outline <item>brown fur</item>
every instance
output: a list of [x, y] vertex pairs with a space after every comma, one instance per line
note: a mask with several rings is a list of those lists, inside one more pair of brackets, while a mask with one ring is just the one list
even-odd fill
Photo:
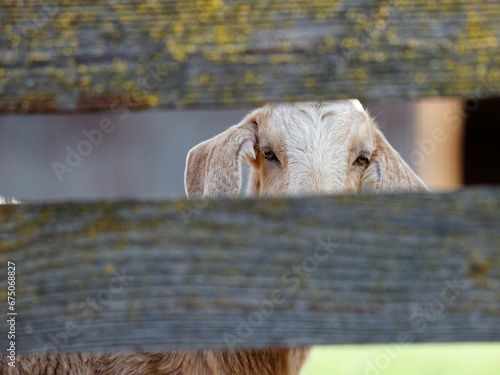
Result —
[[0, 374], [5, 375], [136, 375], [236, 375], [297, 375], [300, 369], [296, 364], [305, 362], [308, 350], [302, 349], [275, 349], [226, 351], [214, 351], [210, 350], [194, 352], [140, 353], [99, 354], [93, 355], [69, 354], [34, 356], [18, 356], [14, 368], [8, 366], [6, 357], [0, 357]]

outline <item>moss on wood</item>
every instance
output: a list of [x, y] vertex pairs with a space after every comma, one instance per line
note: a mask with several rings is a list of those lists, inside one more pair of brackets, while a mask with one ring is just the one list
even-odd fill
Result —
[[411, 1], [304, 1], [274, 2], [265, 0], [249, 3], [240, 0], [186, 1], [103, 1], [74, 3], [59, 0], [43, 3], [31, 2], [22, 5], [4, 0], [4, 10], [0, 15], [0, 112], [6, 113], [108, 110], [123, 107], [138, 109], [159, 106], [217, 106], [244, 103], [259, 104], [266, 101], [313, 100], [354, 97], [370, 99], [412, 98], [434, 96], [491, 96], [500, 93], [500, 5], [497, 1], [467, 0], [438, 2], [427, 0]]

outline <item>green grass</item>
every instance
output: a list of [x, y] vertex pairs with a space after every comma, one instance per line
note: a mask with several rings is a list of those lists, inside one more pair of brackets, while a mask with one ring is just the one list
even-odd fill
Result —
[[301, 375], [500, 375], [500, 344], [481, 344], [417, 344], [398, 346], [400, 345], [368, 345], [315, 347]]

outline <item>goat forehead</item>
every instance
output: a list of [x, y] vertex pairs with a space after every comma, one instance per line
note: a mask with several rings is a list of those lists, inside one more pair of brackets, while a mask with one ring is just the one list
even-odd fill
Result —
[[323, 103], [310, 103], [278, 104], [273, 106], [265, 132], [268, 141], [276, 146], [289, 150], [297, 149], [307, 151], [321, 151], [322, 146], [345, 143], [349, 138], [349, 134], [359, 127], [366, 127], [369, 123], [369, 117], [357, 100]]

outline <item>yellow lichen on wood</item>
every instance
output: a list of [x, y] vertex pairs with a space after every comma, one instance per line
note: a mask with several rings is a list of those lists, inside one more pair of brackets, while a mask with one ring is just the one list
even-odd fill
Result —
[[[47, 87], [48, 76], [51, 84], [43, 94], [54, 94], [53, 110], [84, 110], [90, 101], [94, 109], [109, 109], [109, 102], [100, 98], [125, 95], [130, 90], [143, 92], [140, 108], [169, 104], [220, 104], [253, 102], [257, 98], [264, 100], [318, 100], [324, 97], [350, 97], [361, 92], [376, 99], [384, 99], [385, 86], [391, 97], [437, 95], [467, 95], [479, 79], [488, 79], [493, 92], [500, 91], [495, 67], [499, 65], [499, 31], [490, 14], [500, 13], [498, 5], [472, 0], [466, 4], [438, 3], [428, 0], [349, 4], [344, 1], [331, 2], [296, 0], [284, 3], [262, 0], [251, 4], [241, 1], [194, 1], [190, 3], [151, 1], [144, 2], [106, 3], [106, 8], [81, 4], [78, 13], [73, 6], [63, 6], [33, 27], [28, 27], [31, 40], [27, 41], [18, 25], [23, 19], [20, 12], [6, 16], [5, 35], [0, 37], [9, 47], [17, 40], [16, 48], [0, 49], [0, 68], [5, 71], [0, 77], [0, 111], [36, 111], [40, 106], [32, 105], [25, 99], [24, 84], [13, 84], [18, 80], [38, 88]], [[152, 64], [158, 64], [163, 69], [158, 84], [147, 86], [137, 84], [144, 81]], [[360, 90], [355, 86], [361, 82], [368, 90]], [[222, 80], [233, 87], [229, 90], [221, 84]], [[461, 65], [469, 65], [468, 77]], [[279, 75], [273, 75], [275, 65], [279, 67]], [[24, 7], [30, 9], [35, 5], [30, 3]], [[316, 82], [311, 82], [311, 71]]]

